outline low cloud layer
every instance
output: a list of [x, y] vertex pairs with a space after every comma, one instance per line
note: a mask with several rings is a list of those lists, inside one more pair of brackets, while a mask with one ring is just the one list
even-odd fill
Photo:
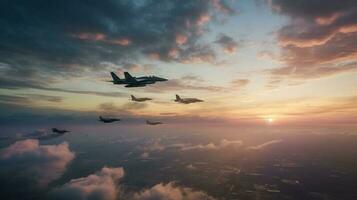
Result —
[[124, 169], [121, 167], [116, 168], [104, 167], [99, 171], [84, 178], [73, 179], [62, 186], [51, 191], [49, 195], [50, 199], [55, 199], [59, 200], [66, 199], [72, 199], [85, 200], [89, 199], [94, 200], [112, 200], [124, 198], [124, 199], [143, 200], [214, 200], [214, 198], [201, 191], [196, 191], [191, 188], [178, 186], [173, 183], [175, 182], [170, 182], [166, 184], [160, 183], [151, 187], [138, 192], [131, 193], [120, 190], [120, 184], [117, 183], [124, 177]]
[[151, 188], [142, 191], [136, 194], [134, 194], [133, 199], [136, 200], [214, 200], [214, 198], [201, 191], [195, 191], [192, 189], [187, 187], [183, 187], [177, 186], [172, 182], [165, 184], [161, 183], [156, 185]]
[[85, 199], [98, 200], [113, 200], [117, 199], [118, 195], [118, 190], [116, 186], [116, 182], [121, 179], [124, 175], [124, 171], [122, 167], [116, 168], [103, 167], [99, 172], [95, 173], [83, 178], [73, 179], [69, 182], [58, 188], [52, 191], [50, 195], [51, 199], [56, 199], [60, 200], [68, 199], [87, 200]]
[[195, 145], [191, 145], [183, 146], [181, 149], [185, 151], [190, 150], [216, 150], [224, 148], [230, 146], [230, 145], [235, 146], [240, 146], [244, 143], [240, 140], [235, 140], [229, 141], [231, 140], [222, 139], [219, 144], [210, 143], [203, 145], [204, 144]]
[[44, 186], [61, 176], [69, 162], [73, 160], [75, 156], [74, 152], [69, 149], [68, 143], [64, 142], [60, 144], [56, 145], [40, 145], [38, 140], [31, 139], [27, 139], [15, 143], [4, 149], [1, 153], [1, 162], [4, 164], [26, 165], [26, 169], [25, 172], [26, 178], [34, 178], [37, 183], [41, 186]]
[[250, 146], [246, 148], [249, 150], [259, 150], [264, 149], [266, 148], [282, 142], [284, 140], [279, 139], [275, 140], [269, 141], [259, 145], [254, 146]]

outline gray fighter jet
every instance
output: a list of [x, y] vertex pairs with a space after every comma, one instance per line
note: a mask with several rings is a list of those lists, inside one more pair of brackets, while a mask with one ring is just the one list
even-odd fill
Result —
[[200, 102], [204, 102], [205, 101], [195, 98], [180, 98], [180, 96], [176, 94], [176, 99], [173, 101], [184, 104], [196, 103]]
[[155, 125], [164, 124], [162, 122], [156, 121], [152, 121], [146, 120], [146, 124], [151, 125]]
[[69, 132], [71, 131], [65, 130], [63, 128], [63, 130], [55, 128], [52, 128], [52, 132], [55, 133], [60, 134], [64, 134], [68, 132]]
[[157, 82], [166, 81], [167, 81], [167, 79], [154, 76], [149, 76], [135, 77], [131, 76], [128, 72], [124, 72], [125, 79], [121, 79], [113, 72], [111, 72], [111, 75], [113, 80], [109, 82], [113, 82], [113, 84], [125, 84], [125, 87], [143, 87], [147, 85], [148, 84], [153, 84]]
[[145, 98], [147, 97], [141, 98], [137, 98], [133, 95], [131, 95], [131, 100], [133, 101], [140, 102], [144, 102], [149, 100], [153, 100], [150, 98]]
[[101, 116], [99, 116], [99, 121], [103, 122], [104, 123], [112, 123], [118, 121], [120, 121], [120, 119], [114, 118], [104, 118]]

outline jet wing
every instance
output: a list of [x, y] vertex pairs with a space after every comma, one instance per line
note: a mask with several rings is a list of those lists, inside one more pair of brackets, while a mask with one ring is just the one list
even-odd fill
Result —
[[138, 83], [133, 83], [125, 85], [125, 87], [129, 87], [127, 88], [132, 87], [142, 87], [146, 86], [146, 84]]

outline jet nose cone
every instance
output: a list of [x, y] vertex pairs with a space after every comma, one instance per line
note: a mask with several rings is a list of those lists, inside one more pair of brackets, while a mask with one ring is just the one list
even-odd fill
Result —
[[162, 78], [160, 78], [160, 81], [168, 81], [168, 79]]

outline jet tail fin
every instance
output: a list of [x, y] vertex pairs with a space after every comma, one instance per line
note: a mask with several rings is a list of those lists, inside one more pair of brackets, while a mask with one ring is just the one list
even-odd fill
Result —
[[125, 79], [128, 81], [136, 82], [136, 79], [129, 74], [128, 72], [124, 72]]
[[122, 80], [113, 72], [110, 73], [114, 82], [117, 82]]
[[176, 100], [181, 100], [180, 96], [176, 94]]
[[131, 99], [134, 100], [136, 100], [136, 97], [133, 95], [131, 95]]

